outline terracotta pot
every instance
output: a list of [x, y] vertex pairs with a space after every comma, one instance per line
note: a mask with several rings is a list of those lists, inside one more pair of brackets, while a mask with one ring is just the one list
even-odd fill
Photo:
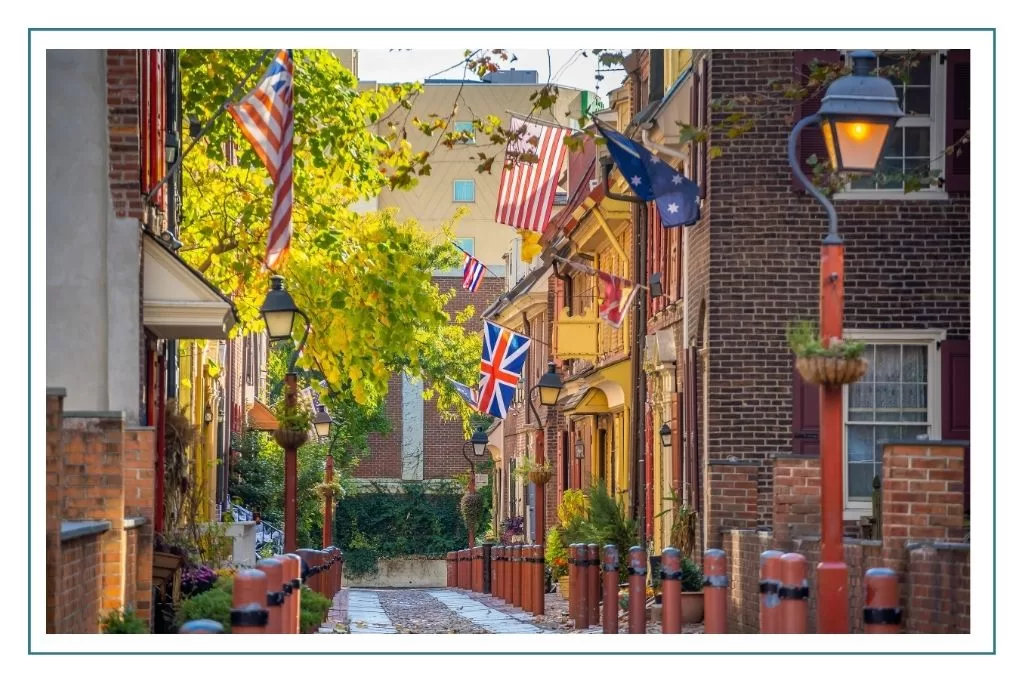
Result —
[[704, 596], [703, 592], [683, 592], [681, 595], [681, 622], [687, 624], [702, 623], [704, 616]]
[[804, 380], [813, 384], [834, 386], [854, 383], [864, 376], [868, 368], [868, 361], [862, 358], [850, 359], [819, 356], [797, 358], [796, 363], [796, 368]]
[[529, 474], [529, 480], [538, 486], [542, 486], [550, 481], [552, 474], [550, 471], [531, 471]]
[[278, 429], [274, 431], [274, 439], [282, 448], [289, 449], [297, 449], [308, 440], [308, 433], [303, 431], [287, 429]]

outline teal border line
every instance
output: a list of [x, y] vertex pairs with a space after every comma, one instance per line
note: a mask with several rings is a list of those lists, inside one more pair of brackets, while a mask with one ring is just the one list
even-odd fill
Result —
[[820, 655], [884, 656], [921, 655], [951, 656], [996, 654], [997, 615], [996, 550], [996, 465], [995, 434], [997, 418], [995, 409], [997, 377], [995, 371], [996, 347], [996, 182], [996, 67], [996, 27], [929, 28], [925, 27], [816, 28], [806, 27], [754, 28], [694, 27], [685, 29], [648, 27], [613, 29], [591, 28], [469, 28], [465, 27], [393, 28], [373, 27], [323, 28], [309, 27], [155, 28], [106, 27], [82, 28], [56, 27], [28, 27], [28, 33], [28, 304], [28, 387], [32, 386], [31, 284], [32, 222], [31, 208], [32, 188], [32, 126], [31, 121], [32, 33], [37, 32], [262, 32], [442, 32], [661, 32], [684, 33], [707, 32], [855, 32], [859, 31], [894, 32], [990, 33], [992, 38], [993, 62], [992, 167], [993, 173], [992, 196], [993, 215], [992, 232], [993, 337], [992, 346], [993, 407], [992, 416], [993, 440], [992, 458], [993, 468], [992, 576], [993, 594], [992, 617], [992, 648], [991, 652], [957, 651], [930, 652], [926, 651], [885, 652], [807, 651], [777, 652], [741, 651], [707, 652], [703, 651], [655, 652], [633, 651], [622, 652], [596, 651], [519, 652], [507, 651], [384, 651], [376, 652], [354, 651], [322, 652], [282, 651], [272, 652], [219, 651], [213, 652], [111, 651], [105, 652], [33, 651], [31, 603], [32, 577], [32, 560], [31, 510], [32, 506], [31, 451], [32, 401], [28, 406], [29, 445], [28, 540], [28, 618], [27, 651], [28, 655], [138, 655], [213, 656], [231, 655], [374, 656], [399, 655], [428, 656], [473, 655], [556, 656], [572, 655], [593, 656], [706, 656], [752, 655], [759, 656]]

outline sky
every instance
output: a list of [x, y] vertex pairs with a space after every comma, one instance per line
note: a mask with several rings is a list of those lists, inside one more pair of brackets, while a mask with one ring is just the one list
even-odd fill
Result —
[[[464, 49], [439, 50], [359, 50], [359, 79], [380, 82], [398, 82], [421, 81], [429, 77], [444, 79], [463, 79]], [[583, 57], [580, 50], [552, 49], [550, 53], [550, 65], [551, 80], [556, 84], [594, 91], [596, 85], [598, 94], [605, 95], [620, 84], [624, 74], [623, 70], [604, 73], [605, 78], [599, 84], [594, 79], [597, 62], [590, 50], [585, 50], [587, 57]], [[528, 49], [519, 50], [508, 49], [509, 54], [517, 56], [515, 63], [496, 62], [504, 69], [537, 70], [540, 83], [547, 82], [549, 73], [548, 50]], [[475, 74], [467, 72], [465, 79], [470, 80], [479, 80]]]

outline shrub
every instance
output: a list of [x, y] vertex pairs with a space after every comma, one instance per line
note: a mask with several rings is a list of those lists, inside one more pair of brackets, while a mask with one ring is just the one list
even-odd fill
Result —
[[681, 590], [685, 592], [699, 592], [703, 590], [703, 574], [701, 569], [690, 557], [684, 556], [681, 563], [682, 578], [681, 581]]
[[123, 613], [115, 610], [108, 613], [101, 621], [101, 629], [103, 633], [112, 634], [136, 634], [149, 633], [149, 625], [143, 620], [135, 615], [132, 610], [128, 610]]
[[232, 607], [232, 595], [230, 590], [233, 579], [226, 577], [221, 577], [211, 589], [182, 601], [175, 612], [174, 628], [176, 632], [185, 622], [201, 619], [209, 619], [220, 623], [223, 627], [225, 633], [230, 633], [230, 615]]
[[308, 633], [316, 630], [325, 621], [332, 603], [325, 597], [304, 585], [301, 590], [300, 613], [300, 625], [301, 633]]

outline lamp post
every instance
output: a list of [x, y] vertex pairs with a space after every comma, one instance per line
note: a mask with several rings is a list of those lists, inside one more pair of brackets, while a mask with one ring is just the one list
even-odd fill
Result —
[[[470, 474], [468, 490], [470, 494], [476, 493], [475, 480], [475, 461], [466, 453], [466, 447], [471, 445], [473, 456], [478, 459], [485, 454], [488, 441], [488, 436], [482, 426], [478, 426], [469, 440], [464, 443], [463, 448], [463, 453], [464, 457], [470, 466]], [[474, 547], [475, 541], [475, 528], [472, 522], [467, 519], [468, 535], [468, 548]]]
[[[550, 409], [556, 405], [563, 388], [563, 382], [556, 370], [554, 362], [549, 362], [547, 371], [538, 381], [537, 385], [531, 389], [528, 395], [530, 407], [537, 420], [538, 429], [535, 435], [535, 465], [542, 466], [545, 462], [545, 430], [551, 413]], [[534, 513], [535, 543], [544, 547], [545, 513], [545, 486], [547, 482], [539, 478], [534, 482], [535, 488], [535, 506]], [[546, 413], [546, 419], [542, 421], [532, 399], [534, 391], [539, 396], [540, 404], [548, 409]]]
[[[322, 527], [322, 549], [333, 545], [333, 494], [328, 487], [324, 497], [324, 515]], [[333, 421], [326, 409], [317, 412], [313, 419], [313, 424], [317, 437], [322, 440], [330, 436], [333, 425]], [[340, 430], [334, 429], [334, 435], [328, 447], [325, 466], [325, 483], [329, 486], [333, 483], [334, 473], [333, 447]]]
[[[857, 51], [852, 54], [853, 73], [838, 79], [829, 86], [818, 112], [801, 120], [792, 130], [788, 143], [788, 158], [793, 172], [807, 190], [827, 211], [830, 227], [822, 243], [820, 264], [820, 333], [826, 346], [843, 335], [844, 247], [839, 235], [835, 208], [823, 193], [815, 187], [803, 172], [796, 156], [796, 144], [802, 130], [810, 125], [820, 125], [832, 165], [836, 172], [855, 173], [872, 172], [876, 166], [889, 133], [903, 115], [893, 86], [889, 80], [870, 74], [875, 65], [875, 55], [869, 51]], [[842, 385], [822, 385], [820, 423], [822, 559], [817, 568], [818, 610], [818, 631], [824, 633], [847, 633], [849, 628], [848, 568], [844, 560], [842, 536], [843, 490]]]
[[659, 434], [662, 446], [666, 449], [671, 448], [672, 444], [672, 431], [667, 422], [663, 424], [659, 431]]
[[[271, 277], [271, 287], [260, 309], [271, 341], [280, 341], [291, 338], [296, 314], [305, 321], [303, 337], [291, 357], [285, 380], [285, 404], [287, 409], [294, 409], [297, 397], [297, 377], [295, 373], [295, 365], [308, 336], [309, 321], [305, 314], [297, 307], [289, 293], [284, 288], [284, 278], [276, 275]], [[285, 554], [294, 551], [297, 547], [297, 446], [290, 442], [285, 447], [285, 498], [284, 505], [285, 519], [284, 548]]]

